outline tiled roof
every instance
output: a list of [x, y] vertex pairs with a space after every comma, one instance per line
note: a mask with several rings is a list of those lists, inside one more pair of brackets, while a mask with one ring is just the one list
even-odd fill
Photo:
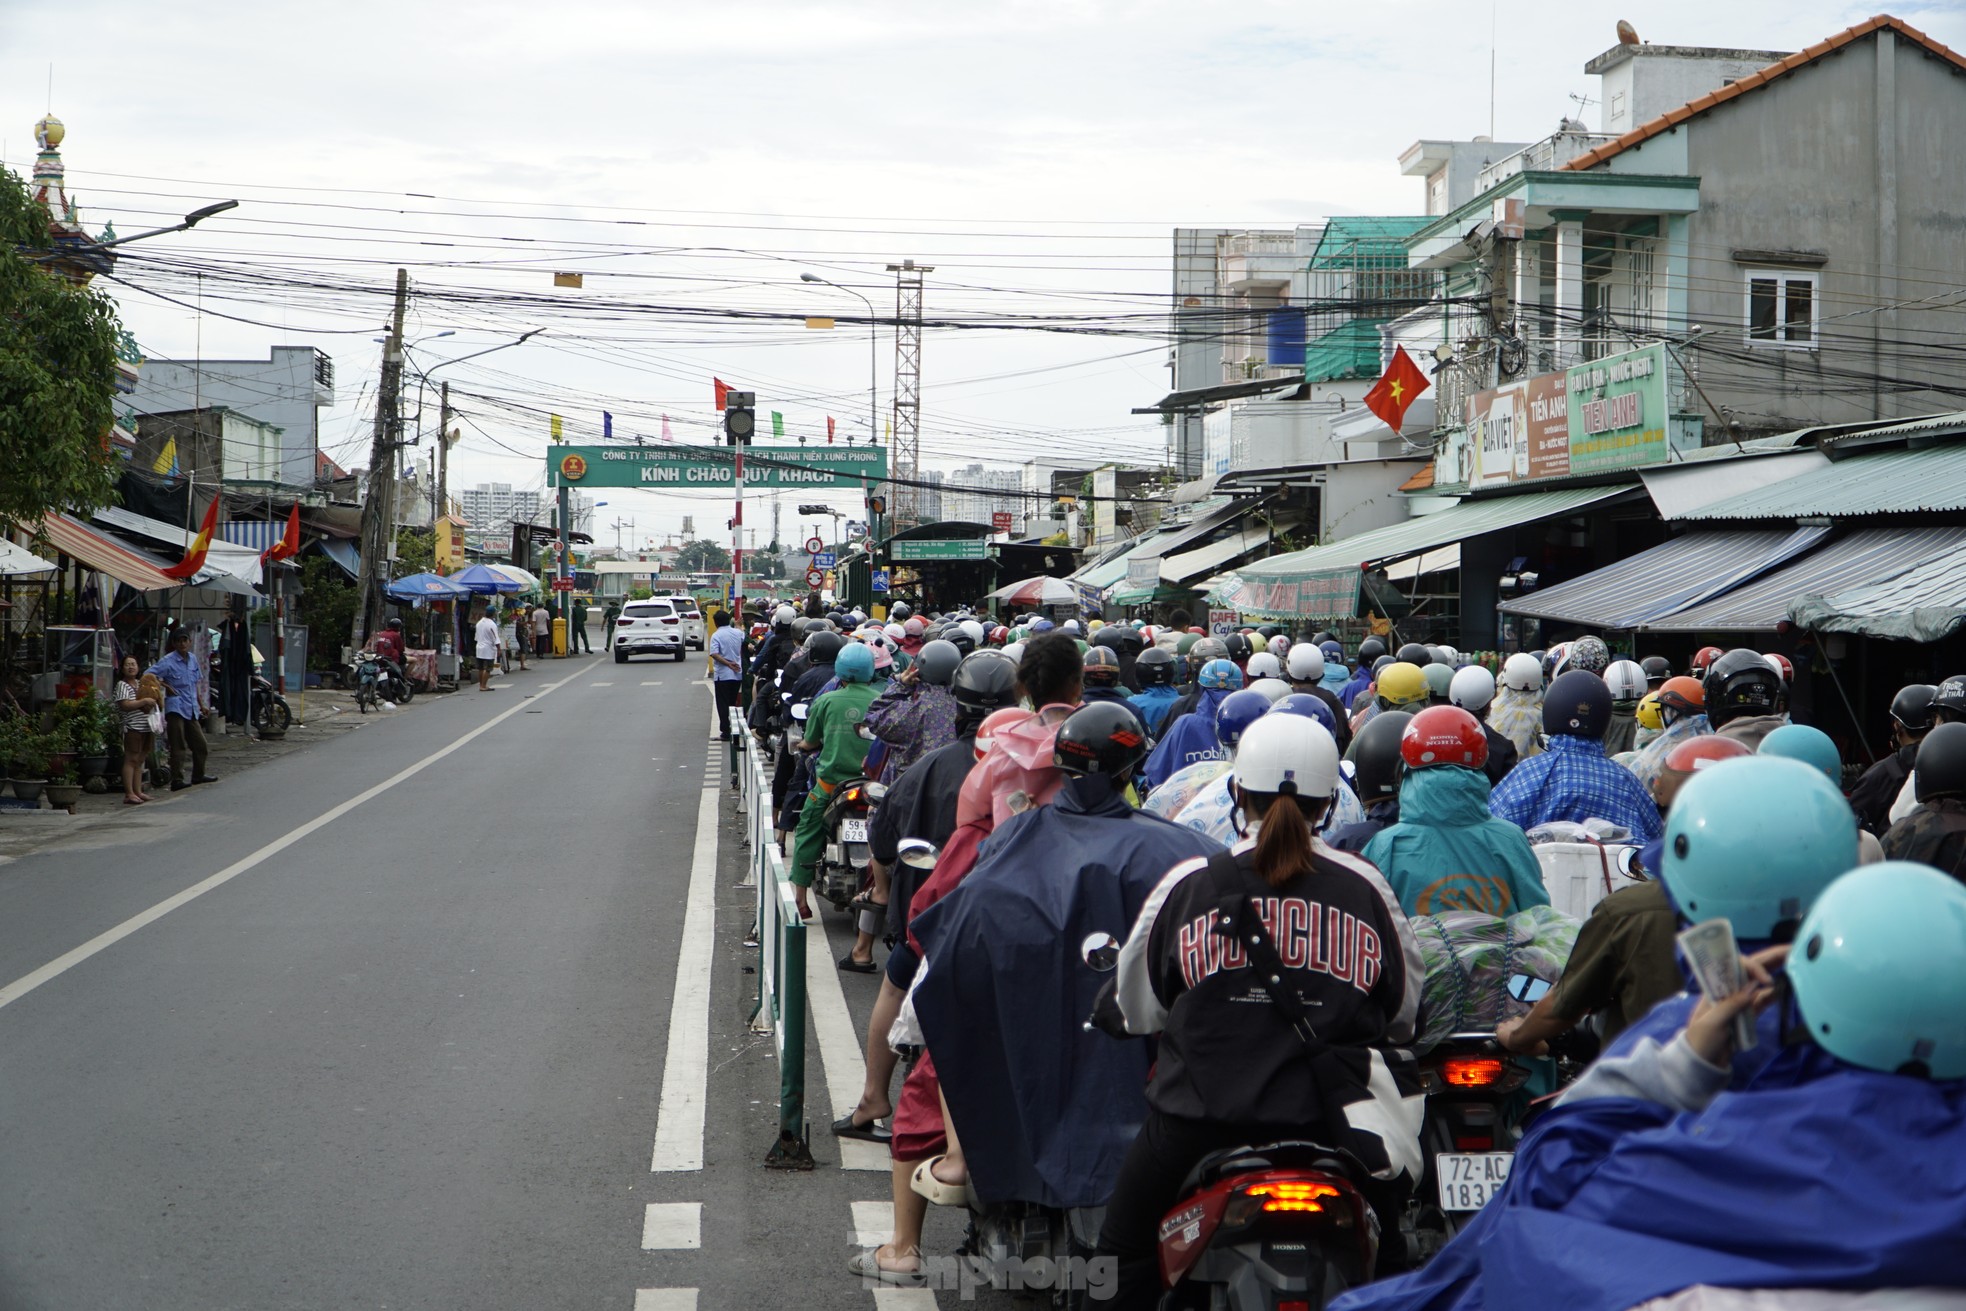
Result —
[[1965, 71], [1966, 58], [1892, 15], [1878, 15], [1649, 121], [1607, 143], [1569, 161], [1562, 168], [1573, 171], [1585, 171], [1634, 146], [1674, 128], [1688, 120], [1887, 27]]
[[1435, 481], [1435, 465], [1430, 460], [1417, 472], [1396, 489], [1401, 492], [1418, 492], [1431, 489]]

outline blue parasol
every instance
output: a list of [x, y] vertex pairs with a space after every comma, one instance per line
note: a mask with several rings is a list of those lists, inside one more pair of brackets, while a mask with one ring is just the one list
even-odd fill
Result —
[[434, 573], [424, 572], [391, 581], [385, 589], [391, 599], [401, 601], [430, 601], [449, 600], [472, 594], [470, 589]]
[[448, 576], [447, 581], [468, 592], [476, 594], [505, 593], [515, 593], [522, 590], [522, 584], [481, 564], [473, 564], [458, 572]]

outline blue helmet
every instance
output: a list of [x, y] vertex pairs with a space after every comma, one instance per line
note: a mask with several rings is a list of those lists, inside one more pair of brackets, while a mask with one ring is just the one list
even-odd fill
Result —
[[1218, 658], [1207, 661], [1202, 667], [1198, 676], [1199, 686], [1205, 689], [1237, 689], [1243, 686], [1243, 673], [1231, 660]]
[[1803, 922], [1785, 968], [1801, 1017], [1813, 1042], [1845, 1062], [1875, 1071], [1921, 1073], [1941, 1080], [1966, 1076], [1966, 952], [1966, 886], [1926, 865], [1888, 860], [1849, 871], [1823, 891]]
[[1691, 775], [1672, 802], [1666, 827], [1661, 875], [1674, 902], [1690, 922], [1721, 918], [1729, 920], [1738, 939], [1763, 941], [1779, 938], [1800, 921], [1823, 888], [1858, 862], [1857, 818], [1840, 792], [1815, 768], [1796, 760], [1758, 756], [1719, 762]]
[[1218, 740], [1225, 747], [1232, 748], [1238, 743], [1246, 729], [1270, 710], [1272, 703], [1263, 693], [1251, 689], [1231, 693], [1221, 701], [1216, 710], [1215, 725]]
[[844, 683], [862, 683], [872, 681], [875, 671], [875, 658], [873, 649], [858, 642], [848, 644], [841, 649], [834, 662], [835, 675]]
[[1820, 770], [1840, 789], [1842, 777], [1842, 761], [1840, 753], [1829, 736], [1816, 727], [1791, 723], [1776, 729], [1764, 738], [1757, 754], [1797, 759]]
[[1272, 709], [1276, 712], [1299, 715], [1316, 720], [1335, 736], [1336, 726], [1334, 717], [1325, 702], [1313, 695], [1306, 693], [1292, 693], [1276, 702]]
[[1342, 645], [1334, 640], [1325, 640], [1318, 645], [1318, 649], [1328, 663], [1332, 663], [1341, 666], [1345, 665], [1345, 654]]
[[1055, 624], [1049, 618], [1039, 618], [1030, 625], [1030, 631], [1034, 634], [1048, 633], [1054, 630]]

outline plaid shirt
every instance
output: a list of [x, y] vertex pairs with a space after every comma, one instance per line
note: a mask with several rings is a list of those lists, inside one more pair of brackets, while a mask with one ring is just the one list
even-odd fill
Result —
[[1634, 773], [1606, 758], [1600, 741], [1559, 734], [1550, 736], [1545, 752], [1519, 763], [1494, 790], [1490, 802], [1491, 813], [1526, 830], [1553, 820], [1580, 822], [1596, 817], [1626, 827], [1641, 844], [1661, 837], [1664, 827], [1657, 808]]

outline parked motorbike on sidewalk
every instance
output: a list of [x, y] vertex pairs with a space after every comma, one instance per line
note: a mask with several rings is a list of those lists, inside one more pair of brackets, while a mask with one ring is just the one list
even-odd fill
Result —
[[250, 713], [252, 726], [263, 736], [281, 736], [290, 728], [292, 721], [291, 708], [285, 699], [274, 687], [270, 680], [255, 672], [251, 680]]
[[358, 709], [364, 714], [386, 701], [397, 705], [406, 704], [414, 694], [413, 686], [406, 676], [375, 652], [362, 652], [357, 655], [350, 670]]

